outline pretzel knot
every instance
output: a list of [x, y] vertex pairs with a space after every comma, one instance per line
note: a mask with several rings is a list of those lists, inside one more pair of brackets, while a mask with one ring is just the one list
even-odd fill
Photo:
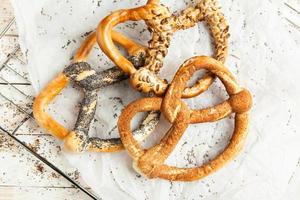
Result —
[[[241, 149], [247, 134], [249, 109], [250, 110], [252, 103], [252, 98], [249, 91], [239, 87], [231, 73], [218, 61], [208, 57], [202, 56], [192, 58], [187, 61], [180, 67], [168, 89], [164, 98], [154, 97], [156, 98], [144, 98], [136, 101], [128, 105], [122, 112], [118, 122], [120, 136], [124, 146], [134, 161], [134, 167], [142, 174], [150, 178], [159, 178], [177, 181], [193, 181], [202, 178], [223, 167], [226, 163], [234, 158]], [[193, 123], [212, 122], [226, 117], [233, 113], [235, 114], [235, 128], [231, 139], [227, 147], [220, 154], [210, 161], [201, 166], [193, 168], [180, 168], [173, 166], [169, 166], [164, 163], [176, 146], [189, 124]], [[201, 69], [206, 69], [218, 77], [224, 85], [229, 96], [229, 99], [215, 106], [209, 108], [198, 110], [190, 110], [186, 104], [181, 100], [182, 92], [188, 81], [195, 72]], [[154, 110], [161, 110], [164, 115], [172, 124], [172, 126], [159, 143], [148, 149], [142, 149], [131, 133], [130, 122], [138, 112], [152, 111]]]
[[148, 93], [153, 91], [155, 94], [160, 95], [164, 94], [165, 90], [166, 91], [168, 84], [167, 85], [167, 80], [162, 80], [159, 78], [152, 72], [148, 69], [144, 68], [142, 68], [135, 73], [131, 75], [130, 79], [130, 83], [137, 83], [137, 85], [135, 86], [138, 91], [146, 92]]
[[[129, 77], [116, 67], [111, 68], [97, 73], [86, 61], [87, 58], [92, 48], [96, 42], [96, 36], [93, 32], [83, 43], [74, 57], [74, 63], [65, 68], [62, 72], [46, 86], [36, 98], [34, 102], [33, 111], [34, 116], [39, 124], [57, 137], [64, 140], [66, 148], [74, 152], [90, 151], [95, 152], [114, 152], [124, 149], [120, 139], [120, 138], [103, 139], [96, 137], [89, 137], [89, 131], [90, 125], [94, 117], [98, 98], [97, 94], [99, 89], [108, 86], [126, 79]], [[68, 130], [49, 115], [46, 111], [49, 103], [66, 87], [69, 82], [72, 82], [81, 88], [84, 95], [80, 108], [77, 120], [73, 131]], [[145, 53], [144, 47], [134, 42], [122, 35], [116, 32], [112, 32], [114, 40], [128, 51], [129, 58], [136, 67], [140, 67], [144, 63]], [[159, 117], [159, 112], [150, 112], [139, 127], [135, 132], [135, 136], [139, 141], [144, 139], [151, 133], [158, 121]]]
[[[146, 5], [135, 8], [116, 11], [102, 20], [97, 29], [97, 41], [104, 53], [119, 67], [126, 73], [130, 75], [130, 82], [133, 87], [138, 90], [146, 93], [153, 92], [158, 95], [164, 94], [168, 85], [166, 81], [159, 78], [157, 74], [163, 65], [163, 61], [167, 54], [173, 34], [178, 30], [185, 29], [195, 26], [195, 24], [201, 21], [205, 21], [209, 28], [215, 45], [215, 50], [214, 57], [219, 61], [224, 62], [227, 55], [229, 33], [228, 32], [229, 27], [224, 17], [216, 0], [201, 0], [196, 6], [187, 8], [178, 15], [172, 14], [167, 7], [159, 4], [159, 0], [148, 1]], [[115, 46], [112, 41], [110, 32], [119, 24], [130, 20], [135, 21], [144, 20], [153, 37], [149, 42], [149, 47], [146, 52], [147, 54], [144, 66], [137, 70], [119, 51]], [[198, 81], [194, 86], [186, 88], [183, 92], [183, 98], [188, 98], [196, 96], [203, 92], [212, 84], [214, 78], [213, 74], [209, 74]]]

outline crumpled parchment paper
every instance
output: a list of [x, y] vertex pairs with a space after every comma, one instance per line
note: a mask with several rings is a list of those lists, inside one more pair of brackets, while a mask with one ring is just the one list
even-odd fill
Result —
[[[299, 65], [300, 61], [299, 51], [300, 31], [286, 23], [281, 9], [283, 5], [282, 1], [241, 0], [231, 1], [221, 0], [220, 4], [230, 25], [230, 51], [226, 64], [238, 79], [241, 86], [251, 89], [254, 99], [249, 134], [245, 147], [238, 157], [224, 168], [202, 180], [190, 183], [172, 182], [161, 180], [149, 180], [140, 176], [133, 170], [131, 158], [124, 152], [109, 154], [104, 153], [75, 155], [64, 153], [69, 162], [78, 168], [83, 178], [99, 197], [106, 199], [225, 199], [273, 199], [300, 199], [300, 193], [300, 135], [299, 131], [300, 109]], [[72, 56], [88, 32], [94, 30], [99, 21], [113, 10], [141, 5], [146, 1], [125, 0], [105, 1], [89, 0], [85, 1], [19, 0], [12, 0], [15, 11], [22, 49], [28, 60], [28, 69], [32, 83], [37, 93], [69, 63]], [[197, 166], [218, 154], [226, 145], [232, 133], [233, 127], [233, 117], [214, 123], [191, 125], [166, 163], [184, 167]], [[115, 125], [121, 108], [142, 95], [134, 91], [126, 81], [119, 84], [100, 90], [99, 105], [90, 133], [105, 138], [118, 135]], [[196, 27], [175, 33], [161, 76], [170, 80], [182, 62], [195, 55], [211, 55], [211, 43], [208, 32], [202, 22]], [[50, 109], [50, 113], [68, 128], [72, 129], [78, 112], [78, 103], [82, 97], [79, 90], [75, 90], [70, 86], [58, 97]], [[188, 100], [190, 107], [197, 108], [205, 107], [220, 102], [227, 98], [223, 87], [218, 80], [209, 90], [199, 97]], [[146, 45], [149, 35], [143, 23], [137, 22], [118, 27], [118, 30]], [[113, 65], [96, 46], [88, 62], [95, 68], [100, 71]], [[170, 125], [163, 118], [154, 134], [146, 141], [145, 146], [152, 145], [161, 138]], [[164, 0], [163, 3], [175, 11], [186, 7], [193, 1], [170, 1]]]

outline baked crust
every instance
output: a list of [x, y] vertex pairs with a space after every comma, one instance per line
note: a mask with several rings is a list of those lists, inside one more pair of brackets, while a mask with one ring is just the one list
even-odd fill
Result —
[[[205, 21], [209, 28], [215, 45], [215, 53], [214, 57], [219, 61], [224, 62], [227, 56], [229, 31], [229, 27], [223, 15], [220, 10], [219, 6], [215, 0], [201, 0], [196, 6], [187, 8], [178, 15], [171, 14], [167, 7], [160, 5], [159, 0], [155, 1], [148, 1], [146, 5], [131, 9], [127, 9], [116, 11], [102, 20], [97, 29], [97, 41], [104, 53], [119, 67], [126, 73], [130, 75], [130, 82], [133, 87], [138, 90], [146, 93], [153, 92], [157, 95], [163, 95], [168, 87], [167, 81], [159, 78], [157, 74], [163, 65], [163, 61], [168, 52], [168, 48], [170, 44], [172, 36], [177, 30], [190, 28], [200, 21]], [[146, 52], [147, 56], [144, 67], [136, 69], [119, 51], [112, 42], [112, 37], [111, 32], [115, 26], [130, 20], [137, 21], [144, 20], [152, 34], [152, 38], [149, 42], [149, 47]], [[208, 74], [203, 79], [199, 79], [192, 87], [187, 87], [183, 93], [183, 98], [190, 98], [198, 95], [204, 91], [212, 84], [214, 77], [212, 74]]]
[[[64, 140], [66, 149], [75, 152], [81, 152], [87, 150], [95, 152], [114, 152], [123, 149], [123, 146], [119, 138], [105, 139], [95, 138], [90, 138], [88, 134], [90, 125], [95, 113], [97, 101], [97, 89], [110, 85], [128, 78], [122, 71], [115, 67], [99, 72], [94, 71], [89, 65], [86, 60], [92, 48], [96, 43], [96, 35], [94, 31], [86, 39], [76, 53], [73, 60], [73, 64], [69, 66], [46, 86], [35, 99], [33, 107], [33, 113], [38, 124], [57, 137]], [[83, 89], [84, 95], [77, 121], [74, 130], [70, 132], [47, 113], [47, 107], [54, 99], [71, 81], [74, 82]], [[145, 55], [145, 48], [129, 39], [121, 34], [116, 32], [112, 32], [112, 36], [114, 41], [126, 49], [132, 61], [136, 67], [139, 67], [144, 59]], [[138, 129], [135, 131], [136, 137], [139, 141], [144, 139], [151, 133], [159, 119], [159, 112], [151, 112], [144, 120]]]
[[207, 70], [214, 74], [221, 80], [225, 87], [230, 98], [224, 102], [212, 107], [204, 109], [191, 111], [191, 123], [195, 123], [208, 122], [216, 121], [226, 117], [233, 112], [236, 113], [242, 113], [250, 109], [252, 102], [251, 93], [247, 90], [239, 87], [234, 77], [226, 67], [220, 62], [216, 60], [206, 56], [198, 56], [189, 59], [183, 64], [177, 72], [173, 79], [172, 83], [169, 87], [164, 99], [162, 106], [162, 111], [167, 120], [172, 123], [175, 119], [180, 109], [182, 94], [185, 87], [188, 81], [196, 71], [201, 70]]
[[38, 124], [56, 137], [60, 139], [62, 139], [67, 136], [69, 132], [65, 127], [60, 124], [49, 115], [46, 110], [46, 109], [51, 101], [52, 102], [57, 95], [66, 87], [69, 82], [68, 78], [62, 73], [60, 73], [57, 77], [52, 80], [39, 94], [35, 99], [33, 105], [33, 114]]
[[[199, 56], [190, 59], [181, 66], [170, 85], [164, 98], [146, 98], [138, 100], [128, 105], [121, 113], [118, 123], [119, 133], [125, 148], [134, 161], [134, 165], [137, 171], [150, 178], [160, 178], [175, 181], [191, 181], [198, 180], [214, 172], [222, 167], [236, 156], [243, 146], [247, 133], [249, 118], [249, 111], [252, 105], [252, 98], [249, 91], [239, 87], [233, 75], [224, 67], [222, 63], [212, 58], [204, 56]], [[223, 152], [210, 161], [200, 166], [192, 168], [180, 168], [163, 164], [174, 149], [190, 123], [213, 122], [235, 113], [235, 128], [231, 139], [228, 145]], [[181, 99], [184, 88], [190, 78], [196, 71], [202, 69], [206, 69], [218, 77], [224, 85], [229, 96], [229, 99], [222, 103], [210, 108], [198, 110], [190, 110], [187, 106]], [[131, 119], [139, 112], [151, 111], [149, 110], [161, 110], [164, 115], [172, 124], [172, 126], [160, 142], [154, 146], [148, 149], [142, 149], [131, 133], [130, 124]]]

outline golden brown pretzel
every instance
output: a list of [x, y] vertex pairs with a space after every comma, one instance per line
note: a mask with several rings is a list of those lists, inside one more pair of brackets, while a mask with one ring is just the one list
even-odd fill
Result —
[[[180, 68], [172, 82], [164, 98], [146, 98], [138, 100], [130, 104], [123, 110], [118, 122], [119, 131], [124, 146], [134, 161], [135, 168], [140, 172], [150, 178], [159, 178], [178, 181], [193, 181], [204, 177], [221, 168], [229, 161], [235, 157], [242, 147], [247, 133], [249, 110], [252, 104], [252, 98], [249, 92], [245, 89], [240, 88], [237, 84], [232, 74], [220, 62], [208, 57], [201, 56], [190, 59], [183, 64]], [[180, 168], [163, 164], [168, 157], [180, 139], [186, 129], [190, 123], [213, 121], [223, 118], [231, 113], [235, 113], [235, 128], [231, 139], [228, 145], [223, 152], [210, 161], [201, 166], [193, 168]], [[226, 107], [222, 104], [208, 109], [204, 109], [197, 111], [190, 110], [184, 102], [180, 100], [182, 91], [193, 73], [200, 69], [204, 69], [208, 70], [217, 76], [223, 83], [230, 97], [226, 102]], [[168, 132], [158, 144], [146, 150], [142, 149], [131, 133], [130, 122], [137, 112], [141, 112], [160, 109], [172, 123], [172, 126]], [[209, 110], [212, 114], [211, 116], [208, 111]], [[169, 104], [172, 106], [167, 106]]]
[[[204, 56], [197, 56], [199, 57], [194, 57], [186, 61], [180, 68], [177, 72], [164, 98], [161, 110], [168, 121], [172, 123], [176, 117], [177, 113], [180, 109], [182, 94], [185, 87], [186, 83], [191, 77], [193, 73], [198, 70], [203, 69], [210, 71], [216, 75], [223, 82], [230, 97], [228, 100], [221, 103], [213, 107], [208, 108], [199, 110], [191, 110], [191, 123], [211, 122], [219, 120], [227, 116], [232, 113], [243, 113], [250, 109], [252, 99], [250, 94], [248, 90], [240, 88], [232, 74], [218, 61], [214, 59]], [[238, 101], [243, 99], [243, 102]]]
[[[96, 72], [85, 62], [92, 48], [96, 42], [96, 37], [95, 33], [88, 36], [76, 53], [73, 60], [73, 64], [69, 66], [45, 87], [36, 98], [33, 107], [33, 113], [38, 123], [47, 130], [57, 137], [65, 140], [65, 146], [69, 149], [76, 152], [80, 152], [85, 150], [94, 151], [109, 152], [121, 150], [123, 147], [119, 138], [114, 138], [105, 140], [98, 138], [89, 138], [88, 136], [89, 124], [93, 118], [96, 107], [97, 99], [97, 89], [125, 79], [126, 77], [122, 71], [115, 67], [101, 72]], [[75, 127], [75, 130], [71, 132], [65, 128], [59, 123], [54, 120], [47, 112], [48, 105], [66, 86], [71, 80], [73, 81], [82, 87], [85, 95]], [[145, 49], [141, 45], [137, 44], [124, 36], [116, 32], [112, 32], [114, 41], [124, 47], [132, 57], [133, 62], [137, 65], [144, 54]], [[146, 137], [152, 132], [159, 117], [159, 113], [150, 113], [145, 119], [139, 129], [136, 130], [136, 133], [139, 138]], [[135, 56], [138, 59], [134, 59]]]
[[[122, 34], [115, 31], [112, 31], [112, 35], [113, 41], [121, 46], [126, 49], [127, 53], [130, 55], [137, 55], [140, 53], [145, 54], [146, 48], [141, 45], [133, 41], [126, 37]], [[75, 55], [73, 59], [73, 62], [82, 62], [87, 60], [89, 54], [93, 47], [96, 43], [96, 32], [92, 32], [85, 40], [81, 46], [80, 46]]]
[[[209, 27], [215, 43], [215, 58], [223, 62], [224, 62], [227, 55], [228, 31], [228, 26], [223, 15], [220, 11], [216, 0], [203, 0], [194, 7], [187, 8], [179, 15], [172, 15], [166, 7], [159, 4], [159, 1], [148, 1], [146, 5], [136, 8], [116, 11], [102, 20], [97, 29], [97, 41], [104, 53], [118, 66], [125, 72], [131, 75], [130, 82], [133, 87], [144, 92], [153, 92], [159, 95], [163, 94], [165, 92], [168, 85], [166, 80], [162, 80], [155, 74], [159, 71], [163, 64], [163, 58], [167, 55], [168, 49], [173, 33], [180, 29], [185, 29], [194, 26], [197, 22], [205, 20]], [[113, 43], [111, 37], [110, 33], [115, 26], [129, 20], [137, 21], [138, 20], [144, 20], [152, 33], [152, 38], [149, 42], [149, 47], [147, 50], [147, 58], [145, 62], [145, 66], [137, 70], [125, 57], [123, 57]], [[210, 73], [201, 79], [191, 88], [186, 88], [182, 96], [188, 98], [196, 96], [206, 90], [213, 81], [213, 77]]]

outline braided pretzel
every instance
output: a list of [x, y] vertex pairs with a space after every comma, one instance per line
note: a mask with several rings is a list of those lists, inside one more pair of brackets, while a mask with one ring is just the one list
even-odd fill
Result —
[[[38, 123], [55, 136], [65, 141], [65, 147], [70, 150], [76, 152], [81, 152], [87, 150], [95, 152], [113, 152], [123, 149], [123, 146], [119, 138], [106, 139], [94, 138], [89, 138], [88, 133], [90, 125], [96, 111], [97, 97], [97, 89], [119, 82], [127, 78], [127, 76], [120, 70], [116, 67], [100, 72], [94, 71], [86, 61], [87, 58], [92, 48], [96, 42], [96, 34], [92, 33], [83, 43], [74, 57], [73, 63], [69, 66], [46, 86], [36, 98], [33, 107], [33, 113]], [[71, 80], [82, 88], [84, 93], [84, 99], [83, 99], [74, 131], [69, 132], [67, 129], [53, 119], [46, 111], [49, 104], [67, 85]], [[145, 49], [140, 45], [135, 43], [121, 34], [116, 32], [112, 32], [114, 41], [122, 46], [127, 50], [134, 65], [138, 67], [142, 65], [145, 53]], [[151, 112], [144, 120], [140, 126], [135, 132], [135, 134], [138, 140], [142, 140], [151, 133], [159, 119], [159, 114], [156, 112]]]
[[[200, 21], [206, 21], [210, 29], [215, 45], [215, 58], [223, 63], [227, 55], [228, 46], [227, 46], [229, 34], [228, 31], [229, 28], [226, 21], [217, 4], [216, 0], [203, 0], [194, 7], [190, 7], [183, 11], [177, 16], [173, 14], [164, 6], [159, 4], [160, 0], [155, 0], [153, 1], [148, 1], [146, 5], [136, 8], [116, 11], [102, 20], [97, 29], [97, 41], [104, 53], [119, 67], [126, 73], [130, 75], [130, 82], [132, 86], [140, 91], [147, 92], [153, 92], [158, 95], [161, 95], [165, 92], [168, 85], [167, 81], [159, 78], [156, 74], [162, 66], [164, 57], [167, 55], [168, 49], [173, 33], [178, 30], [190, 28]], [[140, 20], [144, 20], [152, 34], [152, 38], [149, 42], [149, 47], [147, 50], [147, 57], [145, 61], [145, 65], [138, 70], [124, 57], [120, 53], [113, 43], [111, 33], [112, 30], [115, 26], [129, 20], [137, 21]], [[196, 84], [190, 88], [186, 88], [183, 93], [183, 98], [190, 98], [198, 95], [207, 89], [212, 83], [214, 78], [212, 74], [208, 74], [202, 78], [198, 80]]]
[[[247, 134], [248, 120], [249, 111], [252, 104], [252, 98], [250, 93], [245, 89], [240, 88], [236, 82], [232, 74], [220, 62], [208, 57], [203, 56], [192, 58], [185, 62], [180, 68], [176, 74], [164, 98], [154, 97], [156, 98], [146, 98], [138, 100], [128, 105], [122, 112], [119, 119], [118, 124], [121, 139], [125, 148], [133, 159], [135, 168], [143, 174], [150, 178], [159, 178], [177, 181], [193, 181], [204, 177], [219, 169], [235, 157], [242, 147]], [[235, 129], [228, 145], [223, 152], [210, 161], [201, 166], [193, 168], [180, 168], [163, 164], [173, 150], [190, 123], [209, 122], [215, 121], [228, 116], [235, 112]], [[180, 99], [185, 86], [193, 73], [201, 69], [205, 69], [211, 72], [219, 78], [225, 86], [226, 90], [230, 96], [228, 100], [216, 106], [209, 108], [196, 111], [190, 110], [184, 102]], [[133, 137], [130, 128], [130, 121], [138, 112], [151, 111], [154, 110], [161, 110], [168, 120], [172, 122], [172, 126], [167, 133], [159, 143], [150, 149], [144, 150]]]

